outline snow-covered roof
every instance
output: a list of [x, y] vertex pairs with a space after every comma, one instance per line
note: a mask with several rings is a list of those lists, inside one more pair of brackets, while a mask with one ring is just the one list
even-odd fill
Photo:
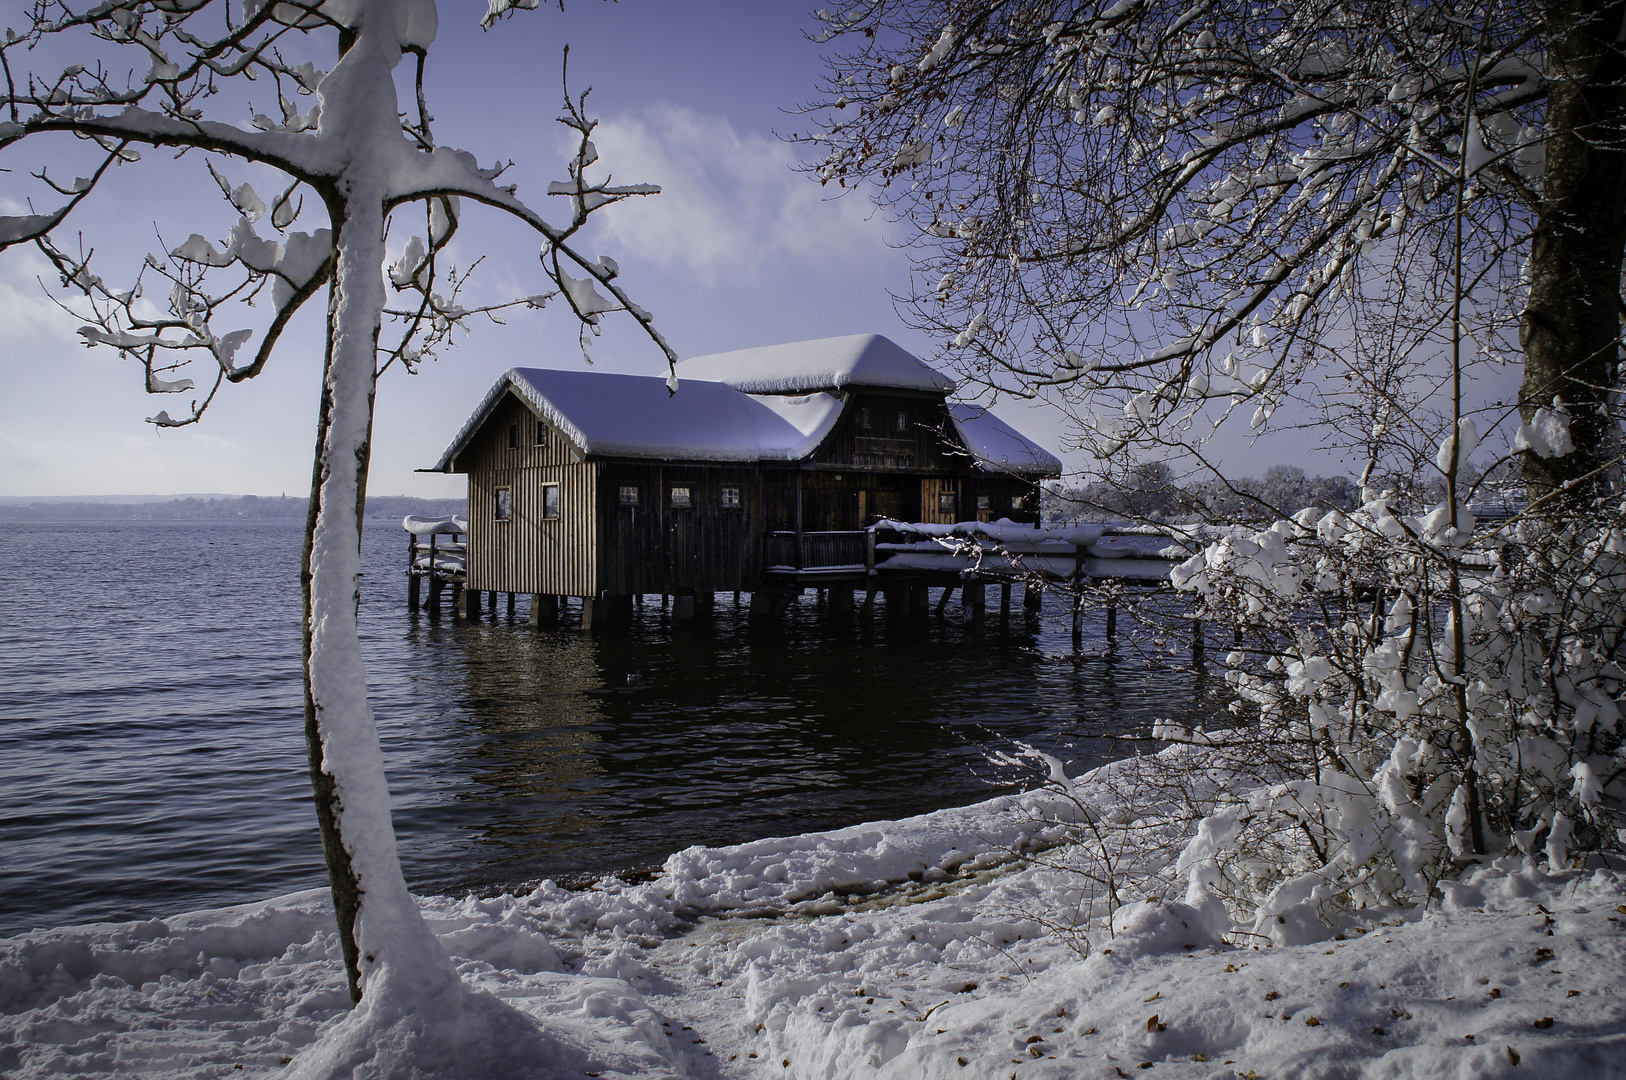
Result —
[[874, 387], [944, 393], [954, 390], [955, 382], [880, 334], [860, 334], [746, 349], [691, 358], [678, 365], [679, 380], [703, 380], [724, 383], [749, 394], [795, 394], [855, 387]]
[[504, 373], [434, 467], [445, 472], [506, 394], [511, 390], [583, 452], [593, 456], [721, 461], [797, 460], [811, 455], [838, 421], [843, 403], [825, 393], [762, 400], [742, 393], [723, 383], [689, 379], [682, 382], [678, 394], [670, 395], [663, 377], [614, 374], [595, 371], [516, 368]]
[[983, 407], [964, 403], [950, 402], [948, 409], [957, 434], [980, 466], [986, 469], [1008, 471], [1027, 476], [1059, 476], [1063, 466], [1056, 457], [1028, 439]]
[[[599, 371], [513, 368], [496, 382], [434, 467], [434, 471], [447, 471], [507, 394], [514, 393], [586, 456], [730, 462], [795, 461], [811, 457], [840, 420], [845, 403], [828, 393], [747, 393], [724, 381], [699, 379], [686, 371], [674, 396], [663, 377], [614, 374]], [[951, 402], [948, 407], [955, 434], [982, 468], [1032, 476], [1060, 475], [1060, 461], [979, 406]], [[886, 339], [871, 335], [860, 338], [827, 339], [831, 342], [871, 342], [856, 353], [853, 369], [862, 378], [888, 363], [886, 349], [894, 350], [922, 371], [937, 375]]]

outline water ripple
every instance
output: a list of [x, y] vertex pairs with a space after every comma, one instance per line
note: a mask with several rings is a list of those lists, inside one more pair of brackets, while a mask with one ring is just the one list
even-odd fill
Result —
[[[896, 633], [879, 617], [871, 629], [829, 635], [810, 593], [773, 632], [747, 631], [743, 611], [722, 595], [712, 628], [674, 634], [654, 597], [626, 636], [587, 638], [571, 627], [537, 634], [504, 618], [475, 624], [407, 617], [398, 527], [375, 521], [365, 531], [366, 592], [361, 615], [368, 679], [390, 775], [402, 862], [413, 887], [430, 891], [516, 888], [549, 875], [564, 881], [650, 866], [688, 843], [725, 843], [904, 815], [981, 798], [1014, 780], [987, 767], [983, 748], [1039, 739], [1085, 764], [1113, 751], [1108, 737], [1160, 716], [1206, 710], [1187, 674], [1106, 652], [1073, 666], [1048, 659], [1067, 648], [1064, 616], [1049, 612], [1031, 628], [1017, 611], [1009, 639], [935, 622], [925, 638]], [[298, 522], [28, 524], [10, 527], [13, 572], [0, 625], [0, 935], [36, 926], [159, 915], [322, 884], [324, 876], [306, 775], [299, 676]]]

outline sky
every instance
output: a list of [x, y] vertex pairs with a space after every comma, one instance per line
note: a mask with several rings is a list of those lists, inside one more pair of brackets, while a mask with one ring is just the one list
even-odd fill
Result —
[[[813, 22], [802, 5], [781, 0], [573, 0], [563, 12], [545, 4], [481, 32], [474, 0], [442, 0], [427, 89], [438, 142], [471, 150], [483, 164], [508, 160], [520, 197], [560, 218], [543, 193], [573, 147], [559, 116], [562, 50], [568, 43], [571, 88], [586, 90], [602, 164], [620, 181], [659, 183], [663, 194], [607, 209], [587, 233], [588, 254], [610, 254], [621, 267], [621, 281], [682, 357], [774, 343], [866, 332], [882, 333], [923, 357], [935, 343], [904, 326], [890, 298], [909, 286], [908, 253], [895, 246], [902, 236], [861, 197], [834, 198], [796, 169], [798, 149], [783, 137], [808, 128], [795, 106], [812, 96], [822, 70], [821, 48], [806, 38]], [[109, 348], [86, 349], [76, 333], [82, 321], [59, 307], [48, 264], [30, 248], [0, 254], [0, 496], [219, 493], [269, 495], [308, 492], [320, 371], [320, 326], [307, 309], [261, 377], [224, 390], [200, 425], [163, 431], [143, 421], [163, 407], [180, 414], [186, 404], [146, 395], [138, 369]], [[490, 386], [510, 366], [568, 367], [584, 364], [572, 318], [560, 307], [511, 315], [503, 326], [471, 319], [469, 335], [415, 375], [391, 369], [379, 387], [369, 490], [376, 495], [461, 496], [465, 478], [414, 472], [433, 463]], [[175, 160], [156, 152], [121, 170], [117, 187], [98, 191], [75, 216], [85, 244], [94, 246], [110, 284], [131, 281], [145, 252], [174, 246], [192, 232], [222, 239], [235, 219], [196, 155]], [[485, 302], [545, 291], [535, 245], [477, 207], [466, 214], [451, 255], [459, 268], [481, 260], [466, 298]], [[611, 316], [591, 353], [603, 371], [663, 373], [661, 354], [630, 320]], [[995, 410], [1038, 442], [1066, 451], [1066, 421], [1045, 407], [1010, 400]], [[1227, 454], [1242, 474], [1258, 474], [1275, 461], [1307, 462], [1305, 437], [1289, 436], [1252, 449], [1238, 441]], [[0, 213], [25, 213], [25, 180], [0, 172]], [[272, 175], [238, 166], [228, 176], [274, 192]], [[18, 0], [5, 0], [0, 12], [20, 24]], [[1064, 451], [1070, 470], [1086, 462]], [[1313, 471], [1344, 471], [1329, 460]]]

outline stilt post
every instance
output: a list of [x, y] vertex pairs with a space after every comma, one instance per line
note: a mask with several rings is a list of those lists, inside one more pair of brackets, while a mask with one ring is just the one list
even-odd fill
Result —
[[968, 609], [972, 626], [979, 630], [984, 626], [986, 615], [986, 583], [978, 579], [972, 579], [962, 583], [962, 602]]

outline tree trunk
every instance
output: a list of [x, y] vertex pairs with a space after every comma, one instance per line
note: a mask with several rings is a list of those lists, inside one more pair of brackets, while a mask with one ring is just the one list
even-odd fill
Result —
[[1543, 16], [1554, 36], [1551, 54], [1555, 68], [1549, 90], [1544, 195], [1530, 258], [1530, 295], [1521, 330], [1526, 366], [1518, 404], [1524, 421], [1530, 422], [1536, 409], [1560, 399], [1570, 414], [1574, 453], [1544, 460], [1534, 453], [1523, 454], [1523, 470], [1530, 501], [1551, 514], [1564, 514], [1592, 505], [1605, 488], [1604, 467], [1613, 450], [1613, 423], [1605, 406], [1617, 369], [1621, 311], [1620, 286], [1626, 239], [1626, 63], [1616, 42], [1626, 10], [1623, 0], [1561, 0], [1544, 5]]
[[377, 346], [385, 300], [385, 174], [376, 135], [397, 125], [392, 71], [401, 56], [391, 6], [370, 4], [360, 35], [322, 84], [322, 134], [351, 157], [324, 196], [332, 220], [335, 257], [312, 495], [303, 556], [305, 715], [310, 769], [352, 1001], [391, 985], [404, 1001], [462, 992], [460, 978], [425, 922], [405, 882], [398, 861], [381, 750], [369, 701], [357, 623], [361, 578], [360, 541], [377, 375]]
[[[361, 1000], [360, 957], [355, 936], [355, 921], [361, 893], [353, 864], [341, 837], [338, 781], [325, 762], [316, 700], [311, 676], [316, 645], [314, 634], [313, 557], [324, 509], [330, 520], [334, 509], [325, 507], [326, 477], [329, 467], [328, 441], [333, 424], [334, 400], [332, 391], [334, 302], [330, 300], [313, 476], [301, 559], [304, 714], [309, 772], [352, 1004]], [[365, 500], [365, 463], [360, 464], [356, 485]], [[361, 504], [355, 504], [357, 542], [360, 536]]]

